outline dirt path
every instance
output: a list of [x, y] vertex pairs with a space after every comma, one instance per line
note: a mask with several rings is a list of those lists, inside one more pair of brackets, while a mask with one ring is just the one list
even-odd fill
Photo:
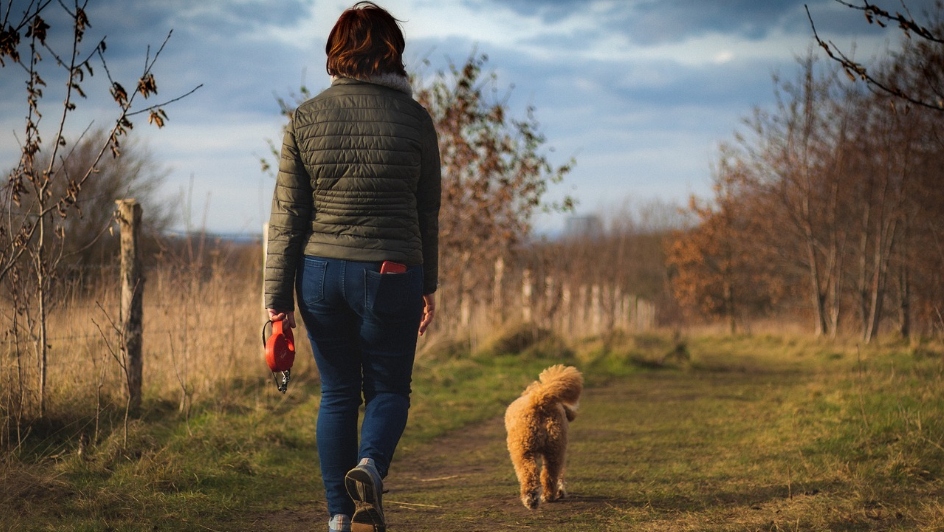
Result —
[[[784, 519], [783, 504], [789, 493], [788, 485], [754, 470], [753, 455], [759, 452], [751, 437], [751, 427], [768, 415], [776, 415], [769, 402], [797, 376], [739, 368], [731, 371], [704, 373], [679, 371], [645, 372], [601, 387], [585, 389], [577, 419], [572, 423], [567, 475], [569, 498], [528, 511], [519, 501], [517, 483], [505, 448], [503, 420], [499, 417], [458, 431], [423, 446], [401, 449], [386, 483], [385, 507], [390, 532], [456, 531], [471, 532], [505, 530], [588, 531], [765, 530]], [[262, 530], [321, 530], [325, 519], [322, 501], [310, 508], [284, 511], [258, 524]], [[792, 497], [790, 505], [804, 504], [800, 497]]]
[[[586, 497], [576, 494], [561, 502], [542, 506], [535, 513], [525, 509], [517, 499], [517, 484], [504, 445], [504, 429], [500, 418], [461, 430], [438, 440], [435, 445], [422, 448], [395, 463], [395, 469], [387, 479], [387, 492], [384, 501], [390, 531], [443, 531], [548, 530], [533, 523], [536, 516], [561, 525], [578, 509], [581, 514], [601, 511], [614, 502], [598, 497]], [[264, 521], [264, 527], [273, 530], [321, 530], [318, 526], [325, 517], [320, 502], [317, 509], [287, 510]]]
[[[412, 448], [401, 448], [385, 484], [384, 506], [390, 531], [418, 532], [428, 530], [469, 532], [503, 530], [548, 530], [546, 525], [567, 523], [575, 513], [584, 514], [615, 504], [605, 497], [582, 495], [578, 485], [573, 484], [569, 498], [560, 502], [543, 505], [536, 511], [527, 510], [518, 500], [518, 487], [505, 446], [505, 430], [502, 418], [497, 417], [444, 436], [431, 443]], [[603, 389], [585, 391], [581, 406], [582, 412], [571, 426], [571, 438], [576, 441], [602, 435], [594, 427], [602, 422], [591, 415], [598, 401], [619, 401], [633, 391], [624, 385], [613, 385]], [[264, 528], [274, 530], [321, 530], [321, 523], [326, 520], [322, 503], [318, 502], [315, 507], [300, 509], [287, 509], [258, 522]]]

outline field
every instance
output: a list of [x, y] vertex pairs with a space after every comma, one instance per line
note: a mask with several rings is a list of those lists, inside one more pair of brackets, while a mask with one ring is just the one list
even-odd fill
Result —
[[[652, 334], [591, 339], [572, 346], [549, 338], [532, 345], [495, 341], [473, 353], [450, 344], [425, 345], [418, 361], [411, 421], [387, 481], [386, 507], [391, 531], [589, 530], [944, 530], [944, 415], [944, 347], [936, 343], [890, 343], [864, 346], [851, 342], [768, 335], [738, 336]], [[49, 422], [18, 457], [2, 463], [0, 529], [18, 530], [323, 530], [326, 520], [314, 444], [317, 381], [310, 367], [303, 364], [287, 395], [279, 395], [270, 381], [259, 379], [231, 382], [225, 398], [195, 404], [187, 417], [173, 403], [147, 403], [145, 415], [93, 446], [81, 447], [73, 424]], [[586, 374], [587, 388], [572, 428], [568, 472], [569, 499], [528, 511], [518, 502], [516, 482], [504, 446], [501, 416], [505, 406], [544, 366], [560, 362], [575, 364]]]

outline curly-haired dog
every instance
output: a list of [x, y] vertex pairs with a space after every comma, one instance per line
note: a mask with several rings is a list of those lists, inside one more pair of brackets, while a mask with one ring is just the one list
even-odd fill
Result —
[[[521, 502], [529, 509], [537, 508], [539, 501], [550, 502], [566, 496], [563, 479], [569, 422], [574, 419], [583, 384], [582, 374], [573, 366], [554, 365], [542, 371], [538, 380], [529, 385], [520, 397], [510, 404], [506, 411], [505, 422], [508, 449], [520, 486]], [[543, 458], [543, 468], [540, 473], [539, 483], [539, 458]]]

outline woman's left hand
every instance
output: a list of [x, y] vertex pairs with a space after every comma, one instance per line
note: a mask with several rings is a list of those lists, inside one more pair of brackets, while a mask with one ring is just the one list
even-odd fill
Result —
[[435, 297], [433, 293], [423, 295], [424, 306], [423, 313], [419, 327], [419, 335], [422, 336], [432, 321], [435, 313]]

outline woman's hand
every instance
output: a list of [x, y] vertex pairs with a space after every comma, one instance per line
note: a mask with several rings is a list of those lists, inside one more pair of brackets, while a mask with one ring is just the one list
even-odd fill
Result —
[[435, 313], [435, 295], [431, 293], [429, 294], [424, 294], [423, 297], [424, 306], [423, 313], [419, 327], [419, 335], [422, 336], [432, 321]]
[[285, 320], [290, 328], [295, 328], [296, 324], [294, 315], [294, 311], [283, 312], [272, 309], [267, 309], [270, 321], [278, 321]]

